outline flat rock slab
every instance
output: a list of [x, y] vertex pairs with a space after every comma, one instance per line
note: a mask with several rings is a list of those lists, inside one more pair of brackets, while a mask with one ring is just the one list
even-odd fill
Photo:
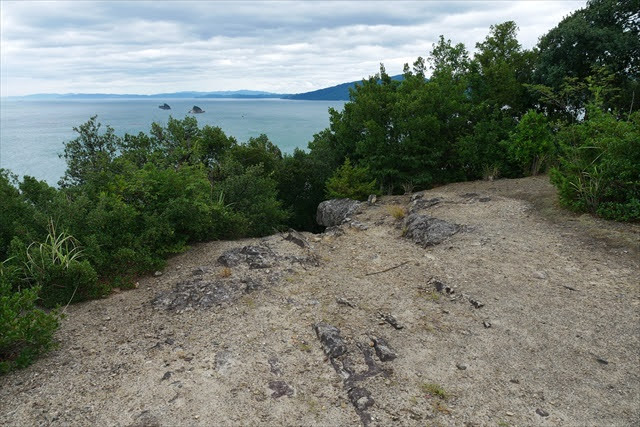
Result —
[[424, 247], [433, 246], [439, 244], [458, 232], [463, 228], [459, 225], [425, 215], [416, 214], [412, 214], [407, 217], [405, 225], [406, 229], [405, 237]]

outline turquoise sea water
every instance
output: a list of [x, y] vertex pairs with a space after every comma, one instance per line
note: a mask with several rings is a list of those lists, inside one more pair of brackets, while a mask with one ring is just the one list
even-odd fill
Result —
[[342, 109], [344, 101], [302, 101], [269, 99], [259, 100], [179, 99], [166, 100], [172, 109], [167, 111], [158, 108], [165, 100], [156, 99], [78, 100], [56, 100], [46, 101], [1, 99], [0, 104], [0, 168], [9, 169], [20, 176], [30, 175], [54, 185], [64, 173], [66, 165], [58, 156], [64, 149], [63, 143], [76, 137], [73, 127], [84, 123], [93, 115], [98, 115], [98, 122], [113, 127], [118, 135], [142, 132], [148, 133], [153, 122], [166, 124], [169, 115], [182, 120], [194, 104], [201, 107], [206, 113], [194, 115], [201, 126], [206, 124], [221, 127], [226, 134], [233, 136], [241, 143], [264, 132], [283, 152], [290, 153], [297, 147], [305, 148], [314, 135], [329, 125], [328, 108]]

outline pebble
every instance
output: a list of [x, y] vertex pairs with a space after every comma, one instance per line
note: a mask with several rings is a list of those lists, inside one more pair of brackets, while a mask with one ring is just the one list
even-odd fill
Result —
[[456, 364], [456, 367], [460, 370], [466, 370], [467, 368], [467, 366], [463, 364], [459, 363], [460, 364]]
[[506, 412], [506, 415], [512, 417], [510, 416], [514, 416], [514, 413], [510, 412]]
[[542, 280], [547, 278], [547, 274], [545, 272], [541, 271], [537, 271], [533, 273], [533, 277]]
[[490, 322], [485, 320], [484, 322], [483, 320], [483, 324], [485, 328], [490, 328], [492, 326]]
[[549, 415], [549, 413], [539, 408], [537, 410], [536, 408], [536, 413], [541, 416], [544, 417], [548, 417]]
[[155, 271], [154, 273], [154, 277], [158, 277], [162, 276], [163, 273], [160, 271]]

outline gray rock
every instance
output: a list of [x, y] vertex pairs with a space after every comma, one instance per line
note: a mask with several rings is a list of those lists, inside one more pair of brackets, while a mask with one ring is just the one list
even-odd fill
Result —
[[394, 360], [397, 356], [397, 355], [383, 338], [379, 338], [375, 337], [377, 338], [373, 338], [374, 347], [377, 357], [383, 362]]
[[238, 265], [245, 260], [245, 257], [240, 254], [237, 248], [225, 252], [217, 259], [218, 263], [224, 266], [229, 267], [234, 267]]
[[287, 233], [284, 237], [284, 239], [293, 243], [301, 247], [302, 248], [309, 248], [310, 246], [308, 242], [304, 236], [295, 230], [291, 229], [289, 229]]
[[358, 411], [363, 411], [371, 407], [375, 403], [373, 398], [371, 397], [371, 393], [367, 390], [361, 387], [352, 387], [347, 393], [349, 399]]
[[318, 224], [327, 227], [339, 225], [347, 218], [354, 213], [360, 207], [361, 203], [354, 200], [344, 198], [346, 199], [334, 199], [321, 202], [317, 209], [316, 220]]
[[247, 263], [251, 269], [268, 268], [272, 267], [274, 263], [276, 257], [272, 250], [266, 247], [262, 246], [246, 246], [241, 249], [240, 253], [245, 255]]
[[275, 399], [285, 396], [291, 397], [294, 393], [294, 389], [285, 382], [283, 381], [270, 381], [268, 385], [273, 392], [271, 397]]
[[250, 246], [252, 245], [239, 248], [234, 248], [223, 253], [217, 260], [221, 265], [228, 267], [235, 267], [246, 262], [250, 269], [270, 268], [275, 264], [277, 257], [275, 253], [269, 248], [265, 246]]
[[154, 277], [158, 277], [162, 276], [163, 273], [160, 271], [155, 271], [154, 273]]
[[325, 354], [330, 358], [334, 358], [343, 355], [348, 351], [346, 345], [340, 334], [340, 330], [334, 326], [324, 323], [319, 323], [314, 326], [317, 336], [323, 347]]
[[424, 215], [414, 214], [410, 214], [407, 218], [405, 223], [406, 229], [405, 237], [411, 239], [418, 244], [424, 247], [436, 245], [442, 242], [460, 231], [462, 227], [457, 224], [453, 224], [446, 221]]
[[376, 203], [377, 199], [377, 196], [374, 194], [370, 194], [372, 195], [369, 195], [367, 202], [369, 206], [370, 206]]
[[412, 196], [412, 200], [409, 206], [409, 212], [412, 213], [419, 210], [427, 209], [434, 206], [439, 204], [443, 200], [439, 198], [434, 198], [426, 200], [421, 197], [413, 199]]
[[378, 313], [379, 317], [385, 322], [389, 324], [398, 330], [402, 329], [405, 327], [403, 325], [399, 323], [395, 317], [389, 313]]
[[455, 365], [457, 366], [456, 367], [460, 370], [466, 370], [467, 368], [467, 366], [463, 364], [459, 363]]

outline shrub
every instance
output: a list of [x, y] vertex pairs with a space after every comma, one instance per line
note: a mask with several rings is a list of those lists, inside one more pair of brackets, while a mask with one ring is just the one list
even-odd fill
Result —
[[51, 308], [57, 305], [86, 300], [99, 297], [108, 292], [108, 287], [98, 285], [97, 274], [88, 261], [79, 261], [81, 252], [74, 237], [63, 232], [58, 233], [51, 221], [49, 233], [45, 242], [39, 244], [33, 243], [26, 249], [26, 267], [27, 281], [40, 289], [39, 293], [40, 301], [43, 306]]
[[558, 189], [561, 203], [574, 210], [589, 212], [605, 218], [626, 221], [640, 221], [640, 152], [640, 113], [636, 112], [626, 120], [619, 120], [612, 114], [603, 112], [591, 105], [587, 110], [588, 119], [581, 123], [562, 129], [556, 136], [562, 152], [559, 164], [552, 172], [551, 177], [553, 183]]
[[338, 168], [326, 183], [326, 195], [330, 198], [348, 198], [356, 200], [366, 200], [370, 194], [376, 193], [376, 179], [370, 180], [368, 168], [352, 166], [349, 158], [347, 158], [342, 166]]
[[511, 134], [507, 146], [508, 154], [522, 167], [525, 174], [537, 175], [552, 158], [554, 153], [553, 135], [544, 115], [533, 110], [530, 110], [522, 117], [515, 130]]
[[22, 368], [31, 364], [36, 357], [54, 347], [53, 335], [59, 324], [59, 316], [56, 311], [48, 313], [36, 308], [35, 304], [38, 297], [39, 287], [29, 288], [14, 291], [12, 283], [17, 279], [17, 270], [9, 271], [4, 265], [0, 263], [0, 374], [6, 373], [16, 368]]
[[[269, 177], [265, 176], [263, 166], [260, 164], [256, 166], [250, 166], [242, 173], [230, 176], [226, 178], [216, 186], [216, 191], [220, 199], [243, 219], [245, 229], [239, 233], [251, 236], [264, 236], [283, 228], [289, 216], [288, 212], [282, 208], [282, 204], [277, 197], [276, 182]], [[236, 227], [242, 227], [241, 223], [236, 222]]]

